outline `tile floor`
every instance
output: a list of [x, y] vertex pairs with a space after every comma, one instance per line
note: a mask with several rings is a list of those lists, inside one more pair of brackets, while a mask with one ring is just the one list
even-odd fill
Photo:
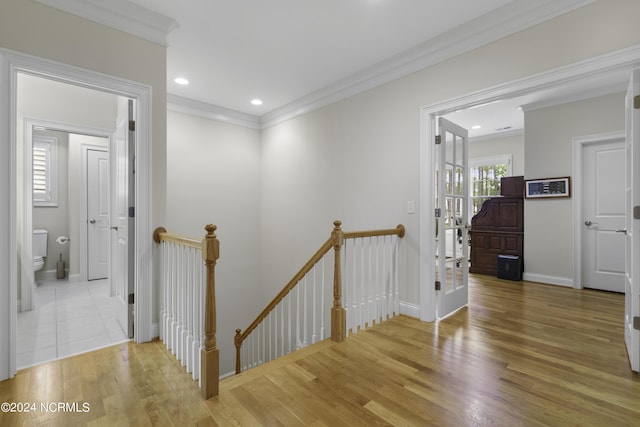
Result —
[[116, 299], [110, 296], [110, 285], [108, 279], [86, 282], [73, 282], [63, 281], [41, 282], [34, 291], [36, 310], [18, 313], [17, 342], [17, 368], [21, 369], [48, 361], [92, 350], [128, 340], [116, 318], [118, 303]]

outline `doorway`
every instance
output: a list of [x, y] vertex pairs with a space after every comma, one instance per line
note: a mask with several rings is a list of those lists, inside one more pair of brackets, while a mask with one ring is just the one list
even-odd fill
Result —
[[[127, 327], [121, 327], [118, 317], [120, 306], [112, 294], [111, 282], [108, 278], [109, 260], [109, 217], [110, 197], [109, 188], [110, 166], [108, 153], [116, 123], [118, 96], [75, 87], [31, 76], [19, 76], [18, 97], [20, 111], [30, 116], [35, 112], [44, 117], [59, 120], [62, 112], [70, 117], [79, 117], [85, 124], [70, 124], [44, 120], [26, 119], [24, 152], [28, 153], [32, 142], [50, 133], [55, 140], [57, 156], [44, 164], [51, 182], [56, 182], [56, 197], [43, 206], [33, 206], [32, 226], [48, 230], [47, 257], [55, 268], [56, 262], [65, 264], [70, 268], [56, 277], [56, 270], [39, 271], [37, 286], [24, 286], [22, 294], [33, 294], [31, 311], [21, 311], [18, 315], [17, 329], [16, 364], [20, 368], [114, 344], [128, 339]], [[97, 119], [80, 115], [76, 106], [93, 105]], [[24, 180], [27, 184], [32, 173], [25, 161]], [[35, 88], [38, 98], [29, 97]], [[98, 127], [108, 125], [109, 121], [113, 122], [110, 129]], [[22, 198], [28, 203], [29, 195], [24, 194]], [[25, 231], [30, 226], [25, 220]], [[21, 97], [21, 89], [26, 93]]]
[[[622, 61], [612, 55], [604, 55], [584, 62], [574, 64], [524, 79], [517, 80], [426, 106], [421, 109], [420, 178], [421, 193], [420, 220], [420, 318], [425, 321], [435, 321], [437, 317], [437, 292], [434, 285], [436, 274], [434, 239], [435, 233], [435, 222], [433, 216], [435, 211], [434, 198], [435, 187], [433, 166], [435, 155], [434, 139], [437, 127], [437, 118], [457, 111], [490, 104], [498, 101], [528, 96], [539, 96], [537, 106], [568, 99], [575, 101], [589, 97], [584, 95], [595, 88], [602, 88], [602, 81], [610, 78], [612, 82], [606, 89], [622, 92], [632, 67], [629, 61]], [[536, 279], [548, 283], [570, 286], [569, 281], [557, 281], [564, 277], [536, 275]]]
[[[135, 302], [135, 321], [137, 326], [134, 339], [138, 342], [148, 342], [153, 336], [151, 291], [152, 261], [148, 254], [152, 253], [151, 204], [152, 190], [151, 167], [151, 87], [130, 81], [86, 70], [68, 67], [62, 64], [12, 52], [1, 50], [0, 55], [3, 70], [0, 91], [8, 96], [6, 106], [0, 109], [0, 121], [6, 125], [3, 130], [6, 141], [24, 141], [24, 126], [19, 122], [25, 118], [20, 116], [17, 99], [19, 75], [37, 76], [67, 84], [73, 88], [91, 88], [107, 94], [126, 96], [136, 101], [137, 143], [135, 147], [136, 160], [136, 203], [134, 256], [137, 269], [134, 279], [134, 284], [138, 297]], [[24, 225], [27, 218], [23, 194], [25, 194], [24, 166], [25, 158], [22, 148], [15, 143], [10, 143], [0, 150], [6, 155], [9, 181], [6, 186], [0, 187], [3, 200], [8, 201], [7, 205], [15, 208], [2, 213], [8, 240], [6, 255], [7, 277], [5, 292], [8, 321], [2, 324], [1, 335], [5, 337], [8, 344], [0, 349], [0, 359], [7, 361], [0, 371], [0, 376], [7, 379], [16, 373], [17, 314], [20, 295], [20, 278], [23, 272], [33, 272], [32, 259], [29, 259], [32, 248], [31, 238]], [[85, 112], [91, 112], [90, 106], [85, 106]]]

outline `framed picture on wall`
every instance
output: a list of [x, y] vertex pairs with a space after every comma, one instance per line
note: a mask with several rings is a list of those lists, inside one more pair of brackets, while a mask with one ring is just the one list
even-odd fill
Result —
[[570, 177], [561, 177], [559, 178], [533, 179], [525, 181], [525, 198], [553, 198], [570, 197]]

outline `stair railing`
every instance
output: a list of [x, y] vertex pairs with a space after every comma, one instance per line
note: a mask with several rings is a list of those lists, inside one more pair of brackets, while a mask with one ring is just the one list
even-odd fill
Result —
[[215, 234], [216, 226], [210, 224], [205, 227], [207, 234], [201, 241], [169, 233], [161, 226], [154, 231], [154, 241], [160, 245], [161, 269], [160, 279], [161, 283], [160, 298], [160, 325], [159, 330], [160, 338], [191, 375], [194, 380], [198, 380], [203, 395], [205, 399], [218, 395], [219, 385], [219, 352], [216, 341], [215, 265], [219, 255], [219, 242]]
[[[331, 236], [316, 252], [244, 331], [237, 329], [234, 341], [236, 348], [236, 373], [257, 366], [314, 343], [327, 338], [326, 319], [330, 319], [331, 339], [339, 343], [350, 333], [356, 332], [399, 313], [398, 287], [399, 269], [399, 239], [405, 235], [404, 226], [398, 225], [395, 229], [355, 232], [342, 232], [340, 221], [335, 221]], [[329, 281], [333, 275], [332, 291]], [[343, 282], [346, 287], [343, 293]]]

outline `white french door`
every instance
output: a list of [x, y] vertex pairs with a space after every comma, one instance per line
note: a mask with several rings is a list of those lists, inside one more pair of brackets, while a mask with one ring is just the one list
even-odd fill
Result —
[[636, 372], [640, 371], [640, 259], [640, 236], [636, 235], [640, 232], [640, 68], [633, 71], [626, 98], [626, 156], [627, 162], [626, 175], [627, 179], [625, 191], [626, 203], [625, 271], [625, 340], [631, 367]]
[[436, 149], [437, 155], [437, 198], [436, 202], [437, 240], [436, 279], [440, 284], [440, 290], [438, 296], [438, 311], [437, 316], [441, 318], [468, 304], [468, 208], [469, 200], [468, 177], [468, 131], [457, 125], [443, 118], [439, 118], [438, 122], [439, 132], [439, 142]]

